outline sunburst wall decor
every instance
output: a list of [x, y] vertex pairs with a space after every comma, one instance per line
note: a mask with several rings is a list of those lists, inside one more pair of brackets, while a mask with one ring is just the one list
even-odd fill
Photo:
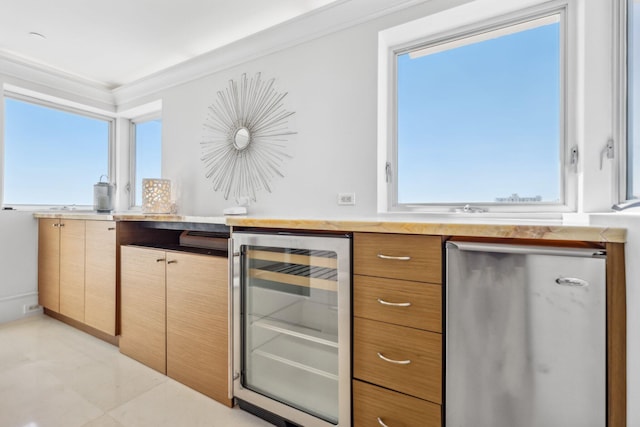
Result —
[[265, 81], [260, 78], [262, 74], [258, 73], [250, 79], [243, 73], [238, 82], [230, 80], [227, 89], [218, 92], [215, 102], [208, 107], [208, 113], [204, 125], [204, 136], [202, 142], [202, 158], [206, 171], [206, 177], [212, 181], [214, 191], [223, 191], [225, 200], [231, 195], [237, 200], [247, 197], [256, 202], [256, 191], [263, 189], [271, 192], [270, 181], [276, 176], [284, 176], [281, 170], [283, 160], [291, 157], [285, 152], [288, 136], [296, 133], [287, 129], [288, 118], [293, 114], [284, 108], [283, 101], [288, 93], [278, 93], [274, 88], [274, 79]]

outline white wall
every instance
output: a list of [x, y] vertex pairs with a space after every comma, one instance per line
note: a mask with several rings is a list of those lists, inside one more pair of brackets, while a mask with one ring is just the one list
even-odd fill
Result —
[[[234, 200], [225, 201], [220, 192], [214, 192], [206, 178], [201, 160], [200, 142], [208, 105], [214, 102], [217, 91], [225, 89], [229, 79], [237, 79], [245, 72], [250, 77], [261, 71], [263, 79], [276, 78], [276, 90], [289, 93], [284, 101], [287, 109], [295, 112], [288, 127], [298, 132], [290, 140], [289, 151], [293, 158], [286, 161], [283, 168], [285, 177], [273, 179], [273, 193], [259, 192], [257, 202], [250, 207], [250, 214], [300, 217], [367, 216], [376, 214], [377, 92], [377, 49], [378, 31], [432, 12], [453, 2], [435, 1], [341, 31], [246, 63], [162, 92], [163, 112], [163, 175], [175, 182], [179, 212], [195, 215], [220, 215], [223, 208], [234, 205]], [[356, 206], [337, 206], [338, 192], [355, 192]]]
[[31, 212], [9, 211], [0, 211], [0, 323], [20, 318], [24, 316], [23, 306], [37, 304], [37, 223]]

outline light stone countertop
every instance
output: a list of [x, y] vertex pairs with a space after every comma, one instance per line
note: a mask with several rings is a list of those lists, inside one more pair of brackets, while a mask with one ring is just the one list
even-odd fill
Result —
[[493, 238], [581, 241], [601, 243], [625, 243], [627, 235], [626, 229], [602, 226], [572, 225], [553, 221], [517, 220], [484, 219], [479, 217], [472, 220], [465, 218], [441, 218], [425, 219], [376, 217], [359, 219], [325, 219], [283, 218], [240, 216], [194, 216], [159, 214], [147, 214], [135, 212], [115, 212], [111, 214], [103, 214], [92, 211], [46, 211], [33, 213], [36, 218], [56, 218], [94, 220], [129, 221], [183, 222], [209, 224], [220, 224], [236, 227], [250, 227], [303, 230], [416, 234]]

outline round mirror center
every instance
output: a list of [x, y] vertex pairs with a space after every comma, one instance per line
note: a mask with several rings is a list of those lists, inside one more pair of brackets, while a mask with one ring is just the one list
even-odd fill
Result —
[[242, 127], [235, 132], [234, 139], [234, 143], [233, 141], [234, 147], [238, 150], [243, 150], [249, 145], [250, 141], [250, 134], [248, 128]]

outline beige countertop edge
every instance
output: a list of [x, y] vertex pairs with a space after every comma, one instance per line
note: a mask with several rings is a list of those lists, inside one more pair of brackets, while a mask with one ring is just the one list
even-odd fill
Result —
[[236, 217], [199, 217], [176, 215], [129, 213], [100, 214], [95, 212], [35, 212], [34, 218], [101, 220], [108, 221], [150, 221], [173, 222], [191, 222], [225, 224], [230, 226], [295, 229], [355, 232], [373, 232], [407, 234], [420, 234], [496, 238], [530, 239], [597, 242], [602, 243], [626, 243], [626, 229], [597, 226], [504, 224], [420, 222], [385, 221], [367, 220], [357, 221], [351, 220], [287, 219]]
[[271, 219], [229, 217], [226, 225], [235, 226], [318, 230], [412, 234], [423, 234], [495, 238], [534, 239], [550, 240], [583, 241], [603, 243], [626, 243], [626, 230], [621, 228], [613, 228], [597, 226], [541, 225], [475, 224], [424, 222], [374, 221]]

